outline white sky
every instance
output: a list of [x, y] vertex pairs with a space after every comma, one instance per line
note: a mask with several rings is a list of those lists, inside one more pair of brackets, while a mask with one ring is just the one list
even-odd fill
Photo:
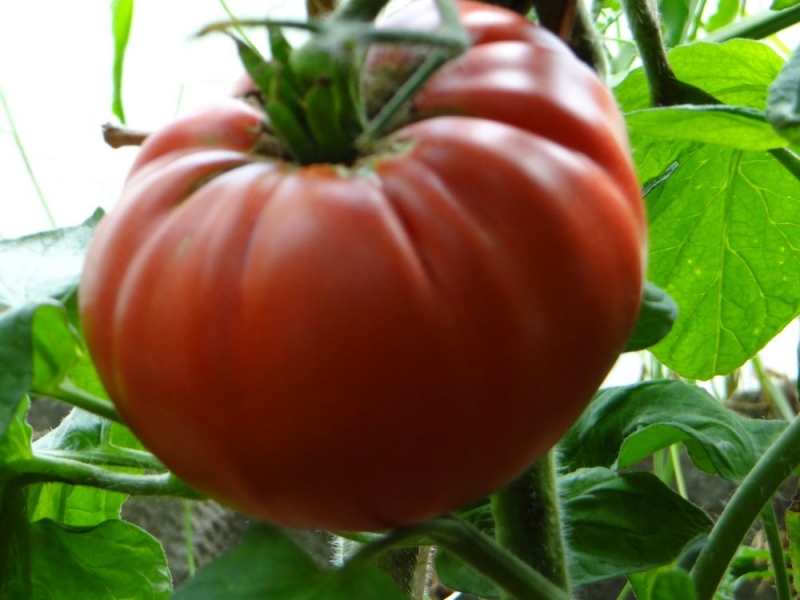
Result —
[[[99, 206], [110, 209], [114, 204], [136, 149], [111, 150], [102, 140], [101, 124], [113, 119], [110, 108], [113, 47], [110, 29], [110, 0], [87, 2], [64, 2], [60, 0], [31, 0], [0, 3], [0, 89], [4, 94], [35, 175], [58, 226], [80, 223]], [[222, 36], [189, 39], [201, 26], [226, 17], [218, 0], [137, 0], [125, 68], [123, 97], [129, 126], [149, 130], [164, 124], [178, 111], [226, 94], [241, 71], [232, 43]], [[10, 131], [10, 126], [0, 109], [0, 237], [15, 237], [51, 227]], [[301, 17], [305, 8], [303, 0], [228, 0], [229, 7], [239, 16]], [[796, 323], [761, 355], [767, 367], [795, 376]], [[610, 380], [617, 383], [629, 380], [638, 372], [637, 357], [627, 356]]]

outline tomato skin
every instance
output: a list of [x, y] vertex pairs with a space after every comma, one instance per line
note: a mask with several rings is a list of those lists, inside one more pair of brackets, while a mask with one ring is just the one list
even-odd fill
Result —
[[243, 102], [228, 100], [172, 123], [146, 141], [129, 178], [119, 205], [103, 220], [90, 247], [80, 291], [81, 315], [89, 347], [105, 386], [127, 423], [165, 464], [194, 487], [251, 515], [286, 526], [348, 530], [375, 530], [412, 524], [470, 502], [498, 488], [551, 448], [577, 418], [622, 349], [635, 320], [641, 294], [645, 248], [644, 217], [621, 118], [605, 88], [550, 35], [504, 9], [463, 2], [459, 9], [477, 45], [438, 72], [414, 101], [419, 113], [455, 112], [410, 124], [394, 134], [391, 153], [370, 157], [356, 169], [317, 165], [302, 168], [253, 156], [263, 115]]

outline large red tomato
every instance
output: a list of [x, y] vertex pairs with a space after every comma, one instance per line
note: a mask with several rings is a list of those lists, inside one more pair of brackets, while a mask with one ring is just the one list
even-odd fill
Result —
[[[622, 349], [636, 317], [642, 287], [645, 235], [642, 204], [629, 156], [623, 121], [603, 84], [552, 35], [504, 9], [464, 2], [459, 9], [475, 46], [440, 70], [413, 102], [416, 115], [426, 117], [395, 132], [384, 150], [347, 167], [321, 164], [301, 167], [257, 154], [262, 113], [233, 99], [175, 121], [147, 140], [127, 182], [121, 202], [101, 223], [89, 252], [80, 291], [81, 313], [90, 350], [111, 397], [130, 427], [180, 477], [203, 492], [252, 515], [287, 526], [368, 530], [412, 524], [467, 503], [501, 486], [552, 447], [581, 412]], [[399, 15], [399, 21], [428, 23], [432, 7]]]

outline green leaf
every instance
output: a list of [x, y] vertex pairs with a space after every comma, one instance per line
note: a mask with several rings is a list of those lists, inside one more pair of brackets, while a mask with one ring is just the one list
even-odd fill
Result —
[[660, 0], [659, 5], [659, 10], [661, 17], [661, 23], [663, 31], [664, 42], [667, 47], [673, 47], [681, 43], [683, 34], [686, 28], [687, 22], [690, 17], [686, 0]]
[[631, 134], [642, 179], [655, 176], [676, 161], [679, 165], [675, 172], [646, 198], [649, 219], [650, 249], [648, 278], [672, 296], [681, 312], [670, 334], [652, 350], [661, 361], [687, 379], [705, 379], [728, 373], [742, 365], [780, 332], [800, 311], [800, 206], [795, 199], [800, 196], [800, 181], [770, 153], [741, 151], [696, 143], [663, 141], [638, 134], [635, 130]]
[[791, 562], [792, 568], [792, 578], [795, 590], [800, 595], [800, 505], [795, 501], [787, 510], [785, 514], [785, 526], [790, 549]]
[[705, 25], [705, 29], [710, 32], [721, 28], [733, 22], [738, 16], [740, 0], [720, 0], [717, 4], [716, 10], [709, 19]]
[[783, 420], [748, 420], [727, 409], [702, 389], [696, 386], [673, 380], [658, 380], [601, 390], [583, 414], [561, 441], [559, 446], [562, 468], [569, 470], [597, 466], [623, 468], [634, 465], [654, 452], [679, 442], [684, 442], [696, 467], [706, 472], [719, 475], [732, 482], [740, 482], [767, 448], [787, 425]]
[[[631, 125], [631, 137], [634, 159], [642, 182], [657, 177], [677, 163], [678, 167], [646, 197], [650, 238], [649, 280], [665, 290], [678, 304], [681, 313], [669, 335], [651, 350], [661, 361], [684, 377], [700, 380], [731, 372], [753, 356], [800, 312], [800, 207], [795, 199], [800, 196], [800, 183], [788, 150], [748, 151], [695, 141], [665, 139]], [[783, 65], [779, 55], [761, 42], [739, 40], [718, 45], [701, 43], [675, 49], [670, 55], [678, 77], [707, 91], [725, 103], [764, 110], [767, 88]], [[638, 110], [648, 103], [640, 96], [647, 85], [639, 71], [630, 75], [617, 90], [621, 102], [630, 110]]]
[[112, 0], [111, 6], [112, 16], [112, 30], [114, 42], [113, 87], [113, 96], [112, 111], [122, 124], [126, 122], [122, 99], [122, 80], [124, 60], [131, 28], [134, 8], [134, 0]]
[[662, 108], [643, 109], [626, 114], [626, 120], [629, 127], [635, 130], [637, 134], [660, 140], [682, 140], [746, 150], [764, 150], [786, 146], [786, 140], [775, 132], [762, 112], [746, 107], [719, 105], [701, 106], [687, 105]]
[[171, 577], [163, 550], [156, 539], [132, 524], [117, 520], [106, 521], [94, 527], [81, 528], [65, 527], [46, 519], [31, 523], [30, 531], [33, 588], [35, 600], [118, 600], [122, 599], [157, 600], [169, 598], [172, 590]]
[[[0, 475], [1, 475], [9, 463], [22, 459], [30, 458], [32, 454], [31, 446], [32, 430], [26, 421], [26, 417], [30, 407], [30, 400], [26, 395], [19, 403], [4, 431], [0, 437]], [[4, 478], [0, 476], [0, 481]]]
[[[59, 455], [93, 464], [107, 465], [135, 463], [133, 455], [143, 450], [143, 446], [127, 428], [79, 409], [73, 409], [67, 417], [54, 429], [34, 443], [34, 449], [38, 454], [46, 453]], [[28, 493], [29, 514], [32, 520], [48, 518], [64, 525], [77, 526], [93, 526], [110, 519], [119, 518], [122, 505], [127, 499], [127, 495], [95, 488], [57, 483], [48, 483], [30, 486]], [[127, 468], [126, 472], [143, 472], [143, 469]]]
[[32, 325], [37, 306], [26, 306], [0, 314], [0, 436], [4, 433], [11, 422], [20, 404], [30, 388], [33, 381], [33, 346]]
[[41, 390], [49, 389], [57, 385], [77, 359], [79, 350], [77, 336], [68, 321], [64, 307], [56, 302], [51, 301], [39, 304], [27, 304], [0, 314], [0, 435], [4, 432], [24, 395], [34, 388]]
[[800, 0], [773, 0], [772, 5], [771, 3], [770, 9], [774, 11], [782, 10], [800, 4]]
[[654, 474], [647, 472], [619, 473], [603, 468], [577, 470], [560, 479], [565, 537], [568, 549], [570, 578], [576, 586], [616, 576], [645, 570], [674, 561], [690, 541], [708, 532], [714, 523], [703, 511], [674, 492]]
[[800, 51], [795, 50], [774, 81], [769, 87], [768, 104], [766, 114], [767, 118], [777, 132], [793, 143], [800, 141]]
[[257, 525], [246, 534], [240, 544], [204, 568], [177, 590], [171, 600], [252, 600], [256, 599], [311, 600], [319, 599], [332, 600], [407, 600], [406, 596], [397, 589], [389, 576], [375, 567], [362, 563], [351, 563], [340, 569], [322, 570], [315, 565], [311, 558], [277, 529], [266, 525]]
[[696, 600], [697, 596], [694, 584], [688, 573], [682, 570], [673, 568], [662, 568], [642, 573], [633, 574], [628, 576], [636, 595], [637, 600]]
[[627, 343], [625, 351], [637, 351], [650, 347], [665, 337], [669, 332], [677, 317], [678, 307], [668, 294], [650, 282], [646, 282], [639, 314], [632, 334]]
[[68, 320], [67, 312], [62, 305], [42, 304], [35, 311], [32, 330], [33, 340], [33, 377], [32, 388], [42, 392], [56, 388], [63, 381], [71, 367], [76, 363], [81, 352], [78, 337]]
[[[670, 64], [679, 80], [702, 89], [727, 105], [748, 107], [761, 111], [765, 109], [767, 102], [767, 88], [778, 74], [784, 63], [783, 58], [767, 44], [757, 41], [739, 39], [720, 44], [700, 42], [675, 48], [669, 52]], [[643, 70], [637, 69], [629, 74], [615, 90], [615, 94], [624, 112], [630, 112], [650, 107], [650, 96]]]
[[71, 295], [77, 286], [83, 266], [87, 246], [97, 224], [104, 214], [99, 208], [88, 220], [77, 226], [47, 231], [15, 239], [0, 240], [0, 309], [48, 299], [64, 300]]

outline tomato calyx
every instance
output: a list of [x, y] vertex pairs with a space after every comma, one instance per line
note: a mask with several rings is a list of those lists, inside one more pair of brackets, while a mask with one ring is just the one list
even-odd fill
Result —
[[[252, 81], [253, 89], [246, 94], [249, 101], [256, 101], [265, 114], [265, 155], [289, 159], [301, 165], [328, 163], [349, 165], [373, 151], [375, 143], [398, 126], [398, 115], [435, 71], [449, 60], [463, 53], [470, 45], [469, 36], [460, 24], [454, 0], [436, 0], [442, 24], [438, 31], [395, 30], [376, 27], [372, 22], [389, 0], [350, 0], [325, 18], [296, 22], [263, 20], [257, 21], [232, 21], [213, 25], [200, 32], [223, 31], [234, 39], [241, 60]], [[375, 44], [403, 44], [424, 48], [424, 59], [409, 73], [400, 73], [393, 93], [378, 104], [371, 100], [369, 92], [377, 86], [363, 82], [376, 80], [364, 65], [369, 46]], [[233, 34], [229, 29], [234, 28], [240, 32], [243, 26], [265, 26], [268, 32], [271, 59], [266, 59], [243, 34]], [[311, 31], [312, 38], [299, 48], [293, 48], [282, 33], [287, 26]]]

